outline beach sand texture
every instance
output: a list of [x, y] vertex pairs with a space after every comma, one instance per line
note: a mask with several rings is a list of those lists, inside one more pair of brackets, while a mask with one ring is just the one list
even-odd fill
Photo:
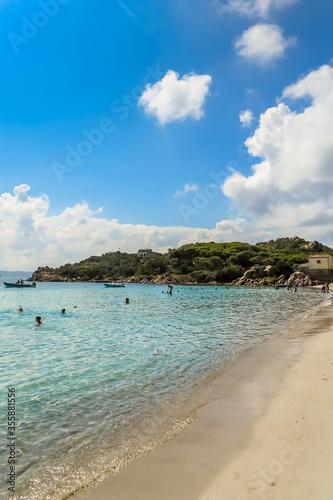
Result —
[[[221, 397], [199, 409], [196, 420], [182, 433], [159, 449], [130, 464], [126, 468], [97, 485], [78, 493], [74, 498], [78, 500], [104, 500], [114, 498], [121, 500], [255, 500], [259, 499], [280, 500], [333, 500], [333, 308], [331, 304], [299, 327], [302, 333], [296, 330], [294, 338], [281, 338], [265, 342], [245, 355], [228, 373], [230, 395]], [[242, 382], [235, 388], [232, 383], [233, 373], [240, 380], [239, 373], [240, 369]]]
[[310, 338], [304, 344], [302, 353], [291, 365], [279, 389], [270, 396], [266, 412], [255, 423], [250, 440], [243, 449], [219, 474], [199, 500], [215, 500], [219, 499], [232, 500], [281, 499], [300, 500], [331, 500], [333, 496], [333, 406], [332, 398], [333, 390], [333, 328], [329, 326], [327, 331]]

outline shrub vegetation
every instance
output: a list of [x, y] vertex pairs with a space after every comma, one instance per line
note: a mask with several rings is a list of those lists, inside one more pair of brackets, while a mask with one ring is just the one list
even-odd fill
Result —
[[310, 254], [315, 253], [329, 253], [333, 255], [332, 249], [316, 242], [310, 243], [298, 237], [292, 238], [282, 238], [252, 245], [240, 242], [222, 243], [198, 243], [188, 244], [172, 250], [160, 257], [152, 259], [141, 259], [135, 254], [123, 253], [119, 251], [106, 253], [101, 256], [92, 256], [80, 262], [72, 264], [66, 264], [55, 270], [61, 276], [84, 281], [95, 280], [110, 280], [134, 277], [151, 279], [159, 275], [168, 274], [174, 278], [189, 281], [207, 282], [211, 281], [222, 282], [229, 282], [241, 276], [254, 265], [271, 266], [269, 274], [270, 280], [283, 274], [287, 277], [295, 270], [298, 264], [307, 262]]

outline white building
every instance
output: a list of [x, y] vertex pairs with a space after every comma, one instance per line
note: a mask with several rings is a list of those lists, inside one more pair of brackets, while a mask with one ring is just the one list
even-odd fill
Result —
[[333, 259], [332, 255], [326, 254], [317, 254], [315, 255], [310, 255], [308, 263], [299, 265], [299, 269], [314, 278], [323, 279], [333, 279]]
[[333, 259], [331, 255], [327, 254], [321, 254], [316, 255], [310, 255], [309, 258], [309, 270], [312, 271], [316, 271], [320, 274], [320, 270], [324, 274], [331, 274], [333, 270]]
[[159, 257], [163, 256], [162, 255], [162, 254], [157, 252], [153, 252], [152, 249], [139, 249], [137, 253], [137, 254], [140, 258], [147, 259]]

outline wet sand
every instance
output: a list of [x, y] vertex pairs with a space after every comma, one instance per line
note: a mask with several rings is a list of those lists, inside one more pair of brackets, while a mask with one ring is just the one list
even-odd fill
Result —
[[160, 448], [131, 463], [124, 469], [97, 485], [77, 493], [73, 498], [77, 500], [103, 500], [116, 498], [122, 500], [252, 500], [261, 499], [284, 500], [333, 500], [333, 494], [333, 373], [333, 307], [329, 306], [300, 324], [294, 326], [284, 334], [269, 340], [249, 351], [213, 382], [210, 390], [213, 401], [198, 409], [196, 419], [183, 432]]

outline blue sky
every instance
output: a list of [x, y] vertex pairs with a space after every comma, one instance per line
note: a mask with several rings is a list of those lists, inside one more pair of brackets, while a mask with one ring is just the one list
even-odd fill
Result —
[[331, 217], [332, 151], [332, 114], [333, 71], [331, 67], [333, 4], [325, 0], [186, 0], [168, 1], [100, 0], [93, 3], [85, 0], [5, 0], [0, 7], [0, 47], [1, 67], [0, 90], [0, 207], [1, 241], [0, 268], [34, 269], [38, 265], [59, 265], [111, 250], [134, 251], [143, 246], [162, 251], [189, 241], [259, 241], [277, 237], [298, 235], [333, 245]]

